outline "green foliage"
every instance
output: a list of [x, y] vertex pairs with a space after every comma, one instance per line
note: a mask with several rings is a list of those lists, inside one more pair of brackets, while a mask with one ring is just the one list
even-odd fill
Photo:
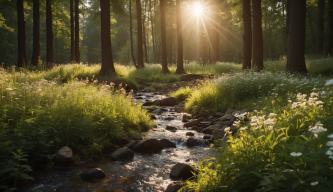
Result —
[[[101, 85], [93, 83], [73, 81], [63, 85], [53, 81], [48, 81], [43, 79], [37, 80], [47, 72], [30, 73], [26, 72], [8, 72], [1, 70], [0, 75], [0, 157], [1, 170], [7, 170], [1, 173], [1, 179], [6, 173], [6, 178], [11, 181], [16, 179], [16, 177], [22, 177], [29, 172], [28, 165], [34, 166], [52, 160], [54, 153], [61, 147], [66, 145], [72, 148], [75, 154], [85, 158], [93, 158], [97, 155], [106, 151], [119, 139], [128, 139], [139, 136], [141, 132], [150, 128], [153, 124], [147, 112], [139, 105], [134, 104], [130, 93], [126, 93], [123, 89], [115, 89], [112, 84], [108, 85]], [[9, 168], [14, 177], [8, 176], [7, 172]], [[7, 166], [7, 159], [12, 162], [13, 166]]]
[[184, 100], [190, 96], [192, 92], [192, 89], [189, 87], [183, 87], [171, 93], [170, 96], [171, 96], [178, 99], [179, 100]]
[[[212, 169], [212, 165], [199, 166], [199, 175], [198, 180], [188, 182], [184, 189], [191, 189], [191, 191], [258, 191], [262, 192], [275, 191], [316, 191], [327, 192], [332, 190], [332, 184], [333, 174], [332, 170], [333, 162], [333, 142], [333, 131], [332, 127], [333, 103], [332, 99], [333, 93], [333, 89], [322, 87], [309, 94], [303, 94], [299, 93], [290, 95], [288, 104], [273, 103], [264, 109], [250, 113], [240, 114], [236, 115], [238, 119], [234, 124], [238, 131], [235, 135], [229, 134], [227, 143], [223, 143], [219, 149], [218, 160]], [[276, 93], [276, 97], [281, 96]]]
[[258, 106], [262, 106], [268, 102], [271, 102], [271, 98], [276, 92], [281, 96], [277, 102], [286, 101], [288, 94], [300, 91], [304, 91], [308, 92], [318, 86], [322, 85], [322, 81], [318, 78], [312, 79], [308, 79], [283, 73], [272, 73], [268, 72], [262, 73], [247, 72], [243, 73], [238, 73], [234, 75], [224, 76], [217, 80], [207, 82], [199, 86], [193, 90], [185, 105], [186, 109], [193, 112], [198, 112], [203, 110], [216, 111], [224, 111], [230, 108], [242, 109], [247, 108], [253, 108]]
[[207, 65], [202, 65], [194, 63], [193, 63], [186, 65], [185, 66], [185, 70], [187, 73], [198, 74], [219, 74], [228, 73], [237, 72], [241, 71], [242, 66], [240, 64], [232, 63], [218, 62], [220, 63]]

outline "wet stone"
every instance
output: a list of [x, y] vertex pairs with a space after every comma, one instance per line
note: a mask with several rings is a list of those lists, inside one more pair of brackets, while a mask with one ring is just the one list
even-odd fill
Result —
[[73, 152], [71, 148], [67, 146], [63, 146], [65, 147], [60, 148], [57, 153], [56, 156], [56, 162], [61, 165], [69, 165], [73, 163], [74, 162], [73, 157]]
[[199, 140], [195, 138], [191, 137], [187, 139], [186, 143], [185, 143], [187, 147], [193, 147], [202, 145], [202, 141]]
[[80, 178], [84, 181], [89, 182], [94, 182], [105, 178], [106, 176], [103, 170], [99, 168], [93, 168], [93, 169], [83, 172], [80, 174]]
[[186, 136], [192, 137], [196, 135], [192, 132], [188, 132], [187, 131]]
[[171, 132], [176, 132], [177, 130], [177, 128], [172, 126], [166, 126], [166, 128], [165, 129]]
[[169, 184], [166, 189], [165, 192], [176, 192], [184, 186], [185, 185], [181, 182], [176, 182]]
[[117, 150], [111, 154], [111, 159], [115, 161], [129, 161], [133, 159], [134, 157], [134, 152], [129, 149], [130, 148], [124, 147], [122, 148], [121, 148]]
[[174, 106], [178, 104], [178, 100], [177, 99], [173, 97], [168, 97], [170, 98], [166, 98], [159, 100], [154, 101], [154, 105], [161, 106]]
[[162, 139], [161, 138], [160, 143], [163, 149], [170, 148], [176, 148], [176, 144], [167, 139]]
[[189, 165], [182, 163], [178, 163], [172, 167], [170, 174], [170, 178], [173, 180], [186, 180], [191, 178], [195, 175], [196, 171], [194, 168]]

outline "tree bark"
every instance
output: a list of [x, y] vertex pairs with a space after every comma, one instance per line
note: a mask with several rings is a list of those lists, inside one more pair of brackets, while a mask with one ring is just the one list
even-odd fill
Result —
[[251, 16], [251, 1], [247, 0], [242, 0], [243, 8], [243, 25], [244, 29], [243, 34], [243, 69], [251, 69], [252, 51], [252, 29], [251, 25], [252, 21]]
[[307, 73], [305, 62], [304, 54], [305, 46], [305, 32], [306, 24], [305, 20], [306, 12], [306, 0], [289, 0], [288, 3], [289, 7], [288, 12], [289, 10], [289, 20], [288, 45], [287, 68], [288, 71], [294, 73], [303, 73], [303, 74]]
[[318, 42], [317, 48], [318, 54], [323, 54], [324, 52], [324, 24], [325, 6], [325, 0], [319, 0], [318, 3], [318, 36], [317, 34], [318, 40], [317, 44]]
[[38, 66], [40, 58], [40, 7], [39, 0], [33, 0], [33, 45], [32, 52], [31, 65], [36, 66]]
[[142, 20], [142, 13], [141, 0], [136, 0], [136, 5], [137, 23], [137, 58], [137, 64], [138, 68], [144, 68], [143, 55], [143, 37]]
[[254, 69], [259, 71], [263, 69], [263, 43], [262, 24], [262, 15], [261, 4], [261, 0], [252, 0], [252, 31], [253, 29], [252, 36], [252, 66]]
[[52, 0], [46, 0], [46, 65], [49, 69], [50, 68], [53, 66], [53, 31], [52, 14]]
[[333, 56], [333, 0], [329, 0], [328, 2], [329, 12], [328, 11], [329, 17], [329, 24], [328, 29], [329, 27], [328, 32], [329, 34], [328, 39], [329, 37], [328, 42], [328, 54], [331, 56]]
[[131, 56], [133, 63], [136, 68], [138, 68], [136, 62], [134, 54], [133, 39], [133, 24], [132, 19], [133, 21], [132, 14], [132, 0], [129, 0], [129, 9], [130, 25], [130, 46]]
[[17, 62], [17, 67], [26, 67], [26, 41], [25, 26], [24, 13], [24, 9], [23, 0], [17, 0], [17, 29], [18, 27], [17, 36], [18, 49]]
[[100, 73], [103, 75], [114, 75], [116, 74], [113, 61], [112, 48], [111, 43], [111, 39], [110, 12], [110, 0], [100, 0], [101, 16], [101, 39], [102, 59], [101, 69]]
[[161, 33], [160, 31], [161, 39], [161, 56], [162, 72], [165, 73], [169, 73], [168, 65], [167, 60], [167, 55], [166, 38], [166, 20], [165, 16], [166, 12], [166, 0], [160, 0], [160, 27]]
[[177, 66], [176, 73], [180, 74], [184, 74], [185, 72], [184, 68], [183, 51], [183, 32], [182, 19], [182, 15], [181, 0], [176, 0], [176, 7], [177, 25]]
[[75, 61], [76, 63], [80, 63], [80, 35], [79, 18], [79, 0], [75, 0], [74, 3], [75, 7], [74, 8], [74, 12], [75, 28]]
[[70, 59], [72, 63], [75, 61], [75, 32], [74, 34], [75, 29], [74, 14], [74, 0], [70, 0], [70, 27], [71, 43], [71, 54]]

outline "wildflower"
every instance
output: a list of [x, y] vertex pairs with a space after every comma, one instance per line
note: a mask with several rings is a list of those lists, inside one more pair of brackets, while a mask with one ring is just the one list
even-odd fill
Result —
[[326, 145], [329, 147], [333, 147], [333, 141], [328, 141]]
[[275, 125], [276, 121], [276, 119], [274, 118], [269, 118], [265, 120], [264, 123], [266, 125], [270, 126]]
[[331, 134], [327, 136], [329, 139], [333, 139], [333, 134]]
[[318, 133], [319, 134], [323, 132], [326, 132], [327, 130], [328, 129], [324, 128], [322, 123], [321, 122], [317, 122], [313, 127], [309, 127], [309, 131], [313, 133], [315, 137], [318, 137]]
[[8, 91], [14, 91], [14, 88], [9, 87], [4, 90]]
[[312, 182], [310, 184], [311, 186], [315, 186], [319, 184], [319, 182], [317, 181]]
[[333, 79], [329, 79], [331, 80], [327, 80], [325, 84], [325, 86], [332, 86], [333, 84]]
[[273, 118], [277, 116], [278, 115], [274, 113], [270, 113], [268, 117]]
[[247, 127], [242, 127], [241, 126], [240, 131], [244, 131], [247, 130]]
[[295, 157], [299, 157], [303, 155], [301, 152], [292, 152], [291, 151], [290, 156]]
[[330, 150], [328, 150], [325, 154], [328, 156], [332, 156], [333, 154], [333, 152]]

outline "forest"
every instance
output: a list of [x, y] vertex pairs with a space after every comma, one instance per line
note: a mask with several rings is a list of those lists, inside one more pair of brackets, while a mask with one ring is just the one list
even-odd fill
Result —
[[333, 192], [333, 0], [0, 0], [0, 191], [49, 192], [217, 192], [225, 191], [254, 192], [292, 191], [297, 192]]

